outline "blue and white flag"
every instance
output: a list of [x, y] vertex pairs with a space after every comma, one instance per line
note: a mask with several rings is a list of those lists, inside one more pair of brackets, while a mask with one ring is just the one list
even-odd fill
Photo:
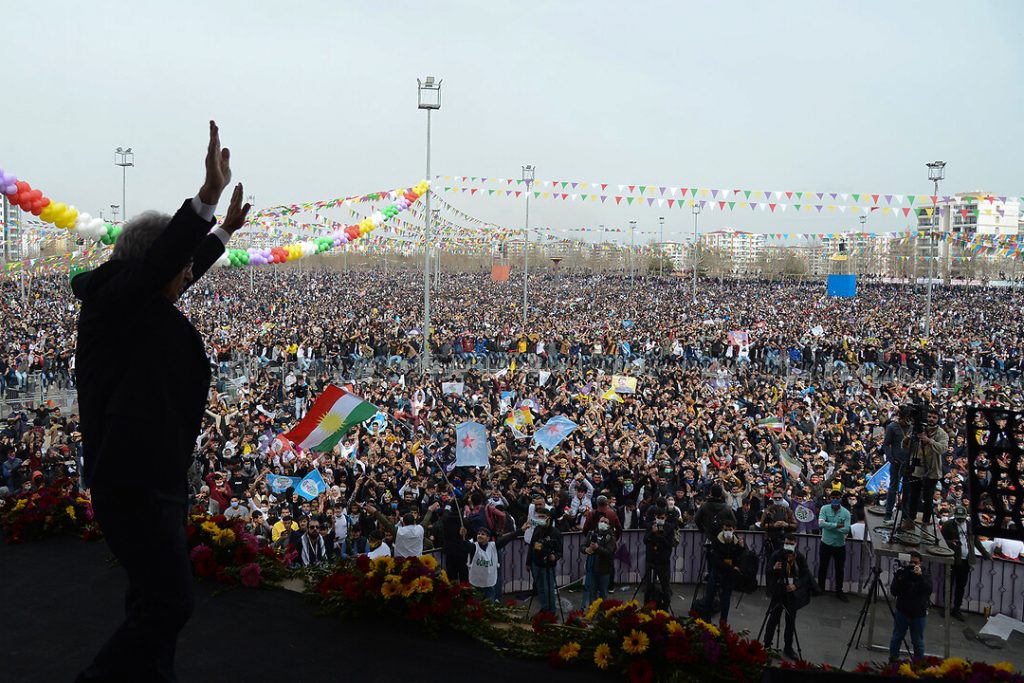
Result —
[[891, 471], [891, 464], [887, 462], [869, 478], [866, 483], [866, 490], [875, 494], [881, 490], [887, 491], [890, 485]]
[[305, 499], [311, 501], [327, 490], [327, 485], [318, 470], [314, 469], [301, 480], [296, 488], [296, 492]]
[[278, 494], [282, 494], [290, 488], [297, 488], [301, 480], [299, 477], [291, 477], [272, 474], [267, 474], [267, 482], [272, 493]]
[[570, 434], [578, 427], [578, 425], [562, 415], [556, 415], [549, 420], [534, 433], [534, 442], [540, 445], [545, 449], [549, 451], [553, 450]]
[[372, 435], [377, 435], [386, 429], [387, 425], [387, 418], [385, 414], [379, 411], [378, 411], [365, 425], [368, 432]]
[[489, 444], [485, 425], [472, 421], [466, 421], [456, 427], [456, 457], [455, 462], [457, 466], [467, 466], [486, 467], [489, 463], [490, 444]]

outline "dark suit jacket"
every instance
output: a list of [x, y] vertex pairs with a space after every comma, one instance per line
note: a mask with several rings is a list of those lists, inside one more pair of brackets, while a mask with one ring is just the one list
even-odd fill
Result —
[[[954, 564], [959, 566], [963, 564], [965, 560], [961, 557], [959, 530], [955, 519], [949, 519], [941, 525], [940, 530], [948, 545], [954, 552]], [[968, 526], [967, 538], [967, 542], [969, 549], [967, 563], [972, 566], [976, 563], [975, 548], [987, 559], [991, 559], [990, 553], [986, 550], [977, 537], [973, 534], [972, 530]]]
[[186, 317], [159, 291], [193, 259], [193, 280], [198, 280], [225, 249], [219, 238], [208, 234], [214, 222], [201, 219], [186, 201], [140, 262], [111, 260], [72, 279], [72, 289], [82, 303], [78, 326], [77, 375], [84, 453], [84, 482], [100, 492], [144, 488], [175, 496], [186, 495], [186, 475], [200, 428], [210, 382], [210, 371], [202, 339]]

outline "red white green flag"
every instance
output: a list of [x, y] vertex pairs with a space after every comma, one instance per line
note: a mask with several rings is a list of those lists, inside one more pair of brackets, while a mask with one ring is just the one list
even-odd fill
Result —
[[302, 449], [321, 452], [330, 452], [351, 428], [373, 417], [379, 411], [376, 407], [352, 393], [331, 384], [325, 390], [317, 399], [305, 417], [285, 436]]

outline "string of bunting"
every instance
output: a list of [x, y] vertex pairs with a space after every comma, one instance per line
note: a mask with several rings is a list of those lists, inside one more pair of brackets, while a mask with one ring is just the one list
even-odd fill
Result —
[[[669, 198], [689, 196], [694, 199], [699, 195], [701, 199], [722, 200], [729, 198], [747, 201], [758, 200], [762, 203], [781, 201], [784, 196], [788, 202], [804, 200], [813, 204], [813, 198], [822, 202], [826, 197], [844, 202], [863, 203], [878, 206], [902, 205], [905, 200], [910, 204], [936, 203], [940, 200], [947, 202], [953, 197], [926, 195], [913, 193], [837, 192], [743, 189], [722, 189], [687, 186], [664, 186], [653, 184], [614, 184], [603, 182], [545, 180], [533, 180], [532, 185], [540, 188], [542, 192], [550, 188], [551, 194], [571, 193], [606, 194], [609, 187], [617, 188], [616, 193], [607, 193], [616, 196], [642, 198], [665, 198], [667, 192]], [[439, 185], [459, 183], [494, 187], [494, 192], [531, 186], [524, 179], [451, 175], [435, 175]], [[1024, 204], [1024, 196], [988, 195], [985, 199], [991, 202], [997, 201], [1018, 200]], [[510, 190], [518, 196], [525, 190]]]

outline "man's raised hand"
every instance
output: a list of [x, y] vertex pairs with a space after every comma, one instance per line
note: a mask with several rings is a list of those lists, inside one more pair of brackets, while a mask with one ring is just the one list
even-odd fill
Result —
[[200, 200], [205, 204], [217, 204], [224, 189], [230, 181], [231, 177], [230, 162], [230, 151], [226, 148], [222, 149], [219, 137], [219, 130], [215, 122], [210, 120], [210, 136], [205, 164], [206, 168], [206, 176], [199, 193]]
[[226, 214], [220, 227], [232, 235], [245, 224], [247, 215], [252, 206], [248, 203], [242, 205], [243, 187], [241, 183], [237, 183], [233, 192], [230, 203]]

